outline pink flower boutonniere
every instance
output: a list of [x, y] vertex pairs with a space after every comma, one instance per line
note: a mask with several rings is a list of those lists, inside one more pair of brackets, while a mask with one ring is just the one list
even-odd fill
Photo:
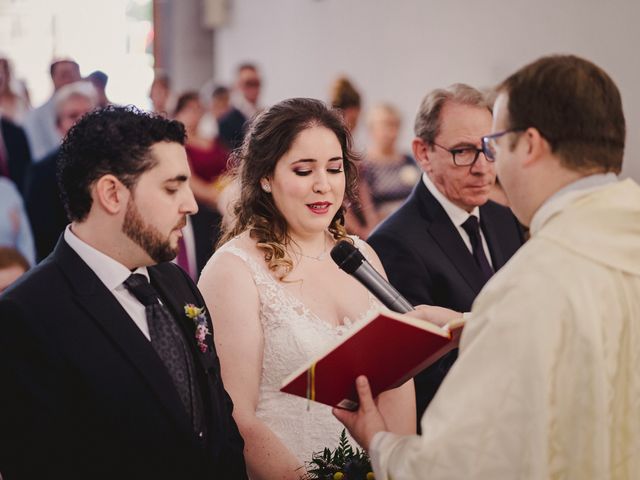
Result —
[[192, 304], [186, 304], [184, 307], [185, 315], [195, 323], [196, 329], [195, 336], [199, 350], [203, 353], [208, 352], [208, 347], [206, 343], [206, 336], [211, 334], [207, 324], [205, 311], [205, 307], [197, 307]]

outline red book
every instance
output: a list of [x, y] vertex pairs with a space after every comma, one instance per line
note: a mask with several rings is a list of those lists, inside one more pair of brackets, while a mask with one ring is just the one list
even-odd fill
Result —
[[374, 397], [384, 391], [398, 387], [457, 346], [455, 340], [463, 327], [465, 321], [461, 318], [453, 321], [445, 327], [440, 327], [425, 321], [405, 315], [395, 313], [385, 309], [366, 320], [337, 345], [333, 347], [326, 353], [293, 373], [284, 380], [280, 391], [296, 395], [328, 405], [351, 410], [357, 409], [358, 399], [355, 387], [355, 379], [360, 375], [367, 376]]

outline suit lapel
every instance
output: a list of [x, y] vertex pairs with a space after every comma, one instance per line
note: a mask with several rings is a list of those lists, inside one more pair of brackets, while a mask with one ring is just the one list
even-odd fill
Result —
[[[179, 272], [172, 271], [180, 267], [168, 265], [163, 268], [153, 267], [148, 269], [150, 279], [152, 284], [171, 313], [182, 331], [196, 364], [196, 371], [202, 397], [206, 423], [210, 438], [215, 442], [221, 442], [222, 426], [214, 410], [216, 392], [212, 390], [212, 381], [219, 378], [220, 374], [214, 348], [211, 319], [207, 312], [208, 325], [211, 335], [207, 335], [205, 341], [208, 349], [204, 352], [199, 350], [196, 339], [196, 326], [194, 320], [187, 317], [184, 308], [186, 304], [192, 304], [198, 307], [205, 307], [202, 299], [198, 299], [194, 293], [188, 287], [189, 280], [185, 277], [182, 281], [176, 282]], [[174, 267], [170, 269], [166, 267]]]
[[449, 260], [474, 292], [479, 292], [485, 283], [481, 272], [472, 255], [469, 251], [456, 228], [453, 224], [443, 208], [428, 190], [424, 182], [420, 181], [415, 192], [419, 198], [422, 211], [428, 223], [427, 229], [432, 238], [440, 247]]
[[192, 294], [184, 293], [181, 296], [175, 293], [180, 290], [176, 284], [174, 276], [167, 275], [155, 268], [152, 267], [148, 269], [151, 282], [179, 326], [184, 335], [190, 350], [195, 358], [199, 361], [206, 372], [211, 366], [212, 368], [214, 359], [213, 352], [213, 346], [211, 342], [211, 335], [207, 336], [206, 342], [208, 347], [207, 352], [201, 352], [197, 345], [196, 338], [196, 326], [194, 321], [186, 316], [184, 309], [185, 305], [192, 304], [198, 307], [203, 307]]
[[142, 378], [155, 393], [168, 412], [185, 432], [192, 432], [191, 423], [179, 398], [168, 372], [149, 341], [139, 329], [114, 296], [104, 285], [96, 275], [61, 237], [53, 255], [73, 287], [76, 301], [88, 313], [90, 317], [112, 341], [125, 358], [140, 372]]

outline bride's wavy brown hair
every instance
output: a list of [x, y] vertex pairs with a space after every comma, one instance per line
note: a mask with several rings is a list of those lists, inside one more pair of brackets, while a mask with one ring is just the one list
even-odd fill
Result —
[[264, 192], [261, 187], [261, 180], [272, 176], [278, 161], [288, 152], [298, 135], [305, 129], [318, 126], [332, 130], [341, 145], [345, 178], [345, 200], [331, 222], [328, 230], [336, 240], [350, 240], [344, 226], [345, 202], [356, 202], [357, 168], [354, 162], [359, 159], [352, 149], [352, 139], [338, 111], [330, 109], [320, 100], [304, 98], [291, 98], [283, 101], [267, 109], [255, 118], [245, 136], [242, 146], [232, 154], [231, 164], [234, 168], [236, 179], [240, 184], [240, 196], [232, 206], [233, 220], [223, 231], [218, 247], [246, 230], [250, 231], [251, 238], [255, 239], [258, 247], [264, 251], [264, 257], [269, 269], [275, 272], [282, 280], [291, 269], [294, 263], [287, 253], [286, 247], [291, 241], [286, 220], [276, 206], [270, 193]]

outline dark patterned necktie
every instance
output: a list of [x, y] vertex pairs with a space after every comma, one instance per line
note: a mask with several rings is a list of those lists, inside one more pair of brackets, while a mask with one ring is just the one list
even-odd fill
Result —
[[144, 305], [149, 331], [152, 346], [166, 367], [187, 413], [191, 418], [195, 432], [202, 432], [202, 402], [195, 378], [194, 363], [183, 336], [167, 308], [161, 304], [156, 291], [143, 274], [132, 274], [124, 283], [125, 287]]
[[488, 281], [494, 273], [494, 272], [485, 254], [480, 234], [479, 223], [477, 217], [471, 214], [466, 221], [462, 225], [462, 227], [469, 236], [472, 249], [473, 256], [481, 271], [485, 281]]

